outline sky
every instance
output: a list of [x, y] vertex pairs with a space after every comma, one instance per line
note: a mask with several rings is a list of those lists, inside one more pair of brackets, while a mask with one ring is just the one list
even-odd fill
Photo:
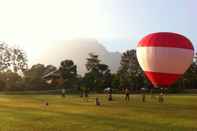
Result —
[[135, 48], [139, 40], [146, 35], [153, 32], [174, 32], [185, 35], [187, 37], [191, 40], [197, 49], [197, 1], [195, 0], [0, 0], [0, 41], [4, 41], [10, 44], [19, 46], [26, 51], [30, 59], [33, 59], [42, 55], [43, 50], [50, 44], [57, 40], [66, 40], [80, 38], [91, 38], [96, 39], [106, 47], [110, 51], [124, 51], [127, 49]]
[[[150, 33], [157, 32], [174, 32], [182, 34], [189, 38], [193, 43], [196, 49], [197, 45], [197, 25], [196, 27], [197, 21], [197, 0], [120, 0], [112, 0], [110, 1], [106, 0], [107, 2], [105, 3], [103, 8], [108, 15], [112, 17], [110, 18], [111, 22], [111, 28], [110, 32], [116, 37], [110, 40], [106, 40], [106, 43], [110, 43], [107, 47], [115, 50], [131, 48], [135, 48], [139, 40], [146, 35]], [[115, 44], [113, 43], [124, 43], [122, 44]]]

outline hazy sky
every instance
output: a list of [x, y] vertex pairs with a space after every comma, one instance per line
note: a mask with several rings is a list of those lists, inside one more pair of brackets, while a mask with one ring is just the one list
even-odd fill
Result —
[[189, 38], [197, 48], [197, 1], [195, 0], [0, 0], [0, 40], [13, 44], [19, 45], [27, 51], [30, 58], [34, 58], [36, 55], [40, 55], [41, 53], [50, 42], [51, 45], [53, 40], [64, 40], [78, 38], [95, 38], [105, 45], [109, 50], [116, 51], [122, 51], [130, 48], [134, 48], [139, 40], [145, 35], [152, 32], [165, 31], [170, 31], [183, 34]]

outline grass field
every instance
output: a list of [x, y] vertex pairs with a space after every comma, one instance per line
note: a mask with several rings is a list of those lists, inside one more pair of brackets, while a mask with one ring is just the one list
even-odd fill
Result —
[[[172, 95], [166, 96], [164, 104], [159, 104], [157, 100], [151, 99], [150, 100], [150, 96], [147, 96], [147, 102], [142, 104], [140, 95], [136, 95], [132, 96], [131, 101], [127, 103], [123, 101], [123, 95], [114, 95], [114, 101], [108, 102], [105, 95], [94, 95], [90, 96], [88, 102], [84, 100], [78, 96], [71, 95], [64, 98], [57, 95], [0, 95], [0, 131], [72, 131], [134, 131], [197, 131], [197, 96], [180, 95], [178, 96]], [[95, 106], [95, 97], [98, 96], [100, 97], [102, 106], [99, 107]], [[47, 100], [49, 102], [49, 106], [47, 108], [43, 103]]]

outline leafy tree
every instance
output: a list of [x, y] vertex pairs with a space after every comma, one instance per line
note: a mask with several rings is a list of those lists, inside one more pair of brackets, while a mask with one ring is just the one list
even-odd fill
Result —
[[0, 75], [1, 89], [2, 90], [17, 90], [16, 83], [17, 85], [17, 82], [21, 81], [21, 75], [20, 77], [17, 73], [10, 71], [12, 70], [7, 70], [9, 71], [1, 72]]
[[85, 89], [86, 88], [89, 90], [94, 89], [92, 88], [96, 88], [98, 80], [99, 74], [98, 65], [100, 64], [100, 60], [98, 59], [98, 55], [97, 55], [93, 53], [89, 53], [89, 58], [87, 58], [86, 69], [87, 69], [87, 73], [85, 73], [83, 80], [83, 84]]
[[64, 88], [68, 88], [77, 86], [75, 82], [77, 81], [77, 67], [72, 60], [65, 60], [61, 62], [60, 65], [59, 71], [60, 71], [61, 76], [64, 80]]
[[22, 49], [10, 47], [4, 42], [0, 42], [0, 72], [4, 71], [11, 70], [15, 72], [21, 71], [23, 72], [27, 67], [27, 58], [25, 53]]
[[100, 60], [98, 59], [98, 55], [97, 55], [93, 53], [89, 53], [89, 58], [87, 58], [86, 68], [88, 72], [91, 72], [98, 73], [98, 65], [100, 64]]
[[172, 86], [176, 89], [177, 92], [177, 90], [190, 89], [192, 88], [193, 89], [197, 88], [197, 57], [196, 57], [197, 55], [195, 54], [192, 65], [190, 67], [186, 72], [181, 78], [181, 79], [178, 80], [175, 85]]
[[118, 75], [116, 74], [112, 74], [112, 80], [111, 84], [112, 88], [117, 89], [119, 88], [120, 84], [120, 80]]
[[91, 53], [89, 54], [89, 58], [87, 58], [86, 69], [87, 67], [87, 72], [84, 77], [84, 83], [86, 83], [85, 87], [89, 89], [93, 89], [93, 88], [97, 90], [98, 92], [98, 90], [102, 90], [104, 88], [108, 86], [111, 86], [111, 72], [108, 66], [108, 65], [100, 63], [100, 61], [98, 57], [98, 55]]
[[98, 65], [99, 73], [99, 81], [101, 81], [97, 84], [100, 84], [100, 89], [102, 89], [107, 87], [111, 87], [111, 83], [112, 79], [111, 72], [108, 65], [104, 64], [100, 64]]
[[49, 89], [49, 86], [42, 77], [47, 73], [49, 72], [49, 68], [51, 71], [52, 67], [51, 69], [52, 66], [54, 70], [55, 68], [56, 67], [49, 65], [51, 66], [46, 66], [45, 68], [45, 65], [41, 64], [35, 64], [37, 65], [33, 65], [30, 69], [27, 69], [24, 73], [24, 79], [23, 77], [25, 84], [26, 88], [35, 90], [40, 90]]
[[18, 82], [21, 81], [21, 77], [18, 73], [22, 74], [27, 68], [27, 58], [25, 52], [21, 49], [15, 47], [11, 47], [7, 44], [4, 42], [0, 42], [0, 77], [1, 89], [10, 90], [16, 90], [17, 86], [16, 88]]
[[129, 50], [123, 53], [121, 58], [120, 67], [118, 71], [118, 73], [120, 85], [121, 88], [130, 87], [134, 89], [135, 90], [139, 87], [143, 86], [144, 80], [145, 82], [145, 77], [142, 70], [141, 69], [137, 60], [136, 54], [136, 50]]

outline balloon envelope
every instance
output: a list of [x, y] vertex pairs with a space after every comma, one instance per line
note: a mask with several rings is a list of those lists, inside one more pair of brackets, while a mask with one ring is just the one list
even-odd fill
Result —
[[177, 79], [181, 77], [187, 69], [188, 69], [192, 62], [194, 53], [194, 49], [192, 43], [185, 37], [181, 35], [175, 33], [165, 32], [160, 32], [158, 33], [153, 33], [146, 36], [138, 43], [137, 50], [137, 58], [139, 63], [141, 67], [144, 71], [146, 76], [147, 76], [154, 86], [162, 86], [167, 87], [174, 83]]

